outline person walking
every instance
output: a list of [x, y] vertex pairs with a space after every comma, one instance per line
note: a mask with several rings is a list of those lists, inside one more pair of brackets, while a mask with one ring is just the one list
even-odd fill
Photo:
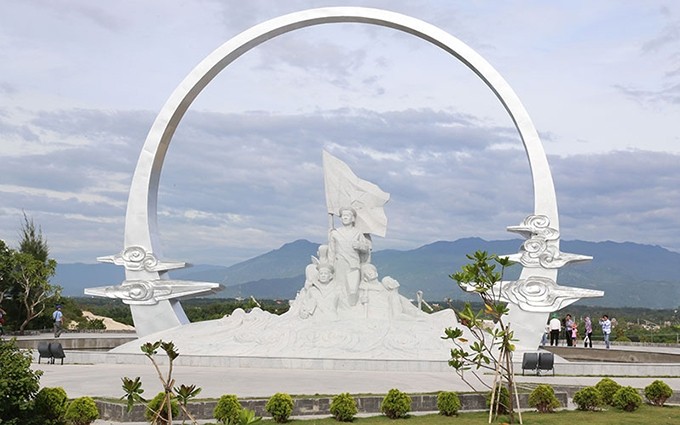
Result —
[[610, 343], [609, 339], [611, 331], [611, 322], [607, 314], [603, 315], [599, 322], [602, 328], [602, 333], [603, 331], [605, 345], [606, 349], [610, 349]]
[[54, 324], [53, 328], [54, 330], [54, 336], [55, 338], [59, 338], [63, 330], [63, 314], [61, 310], [61, 305], [57, 304], [55, 310], [52, 315], [53, 316]]
[[567, 314], [565, 318], [566, 339], [567, 345], [568, 346], [573, 346], [573, 340], [572, 329], [574, 325], [574, 322], [571, 315]]
[[561, 322], [558, 318], [556, 314], [553, 314], [548, 326], [550, 331], [550, 346], [559, 346], [559, 335], [561, 328]]
[[592, 322], [589, 316], [586, 316], [584, 320], [585, 327], [584, 346], [586, 348], [592, 348], [592, 332], [593, 334], [592, 326]]

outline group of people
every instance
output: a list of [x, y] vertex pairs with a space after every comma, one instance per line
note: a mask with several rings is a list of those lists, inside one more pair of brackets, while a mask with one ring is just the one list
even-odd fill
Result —
[[[553, 314], [548, 322], [543, 338], [542, 345], [547, 345], [549, 337], [551, 346], [559, 346], [560, 334], [566, 342], [567, 346], [573, 347], [577, 346], [579, 335], [579, 323], [568, 313], [564, 318], [560, 319], [557, 314]], [[605, 314], [600, 318], [599, 323], [601, 327], [604, 339], [605, 347], [610, 349], [610, 336], [612, 329], [612, 320]], [[593, 323], [590, 317], [586, 316], [583, 320], [584, 327], [583, 342], [585, 348], [592, 348]]]

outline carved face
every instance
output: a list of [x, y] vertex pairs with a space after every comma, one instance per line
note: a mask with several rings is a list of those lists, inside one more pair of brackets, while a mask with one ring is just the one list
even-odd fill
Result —
[[364, 281], [369, 282], [374, 280], [377, 279], [378, 275], [377, 270], [373, 267], [366, 267], [362, 269], [362, 272], [364, 280]]
[[354, 221], [355, 219], [354, 215], [351, 210], [343, 210], [342, 209], [340, 218], [343, 225], [348, 226], [346, 225], [350, 225], [355, 222]]
[[318, 279], [320, 284], [325, 284], [329, 283], [332, 279], [333, 278], [333, 274], [331, 270], [325, 267], [323, 267], [319, 269], [319, 277]]

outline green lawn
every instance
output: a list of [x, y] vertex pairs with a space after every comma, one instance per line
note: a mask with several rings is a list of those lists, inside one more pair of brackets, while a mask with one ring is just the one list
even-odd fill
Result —
[[[655, 407], [644, 405], [635, 412], [625, 412], [612, 408], [606, 411], [594, 412], [572, 411], [562, 411], [550, 414], [541, 414], [534, 412], [526, 412], [522, 414], [524, 424], [535, 425], [541, 424], [552, 425], [636, 425], [644, 424], [655, 425], [680, 425], [680, 406]], [[434, 414], [419, 416], [411, 416], [405, 419], [391, 420], [383, 416], [377, 416], [365, 418], [356, 418], [352, 424], [357, 425], [476, 425], [488, 424], [488, 412], [477, 412], [475, 413], [463, 413], [456, 417], [450, 417]], [[330, 418], [316, 419], [294, 420], [287, 423], [290, 425], [338, 425], [342, 423]], [[507, 421], [507, 417], [501, 417], [493, 424], [501, 424]]]

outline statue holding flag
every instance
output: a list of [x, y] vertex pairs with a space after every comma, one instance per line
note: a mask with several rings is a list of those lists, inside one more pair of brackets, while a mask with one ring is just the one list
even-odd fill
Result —
[[[371, 233], [384, 237], [386, 233], [387, 219], [384, 210], [384, 205], [389, 199], [389, 194], [383, 191], [375, 184], [358, 178], [344, 162], [324, 151], [323, 158], [324, 179], [327, 209], [329, 216], [329, 252], [328, 257], [335, 269], [335, 284], [339, 286], [343, 307], [355, 306], [359, 298], [359, 285], [361, 281], [361, 271], [362, 265], [370, 263], [372, 245]], [[339, 217], [343, 227], [335, 229], [333, 217], [336, 213]]]
[[336, 229], [331, 229], [329, 233], [329, 256], [335, 267], [336, 280], [342, 295], [342, 301], [352, 306], [357, 305], [359, 284], [361, 280], [361, 266], [370, 262], [371, 244], [370, 234], [363, 234], [356, 228], [355, 224], [357, 213], [352, 207], [341, 207], [338, 211], [343, 227]]

